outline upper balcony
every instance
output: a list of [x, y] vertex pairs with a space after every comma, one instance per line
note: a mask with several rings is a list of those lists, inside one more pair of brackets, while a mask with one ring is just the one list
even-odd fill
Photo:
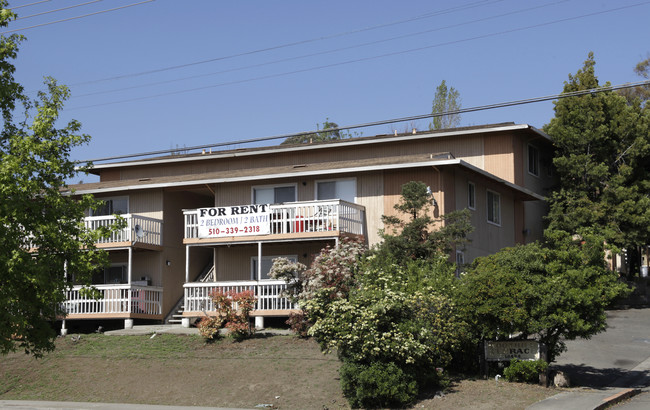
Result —
[[[112, 231], [108, 237], [100, 238], [95, 245], [99, 248], [128, 247], [130, 246], [149, 249], [159, 249], [162, 245], [162, 221], [157, 219], [139, 215], [129, 214], [124, 214], [119, 216], [124, 219], [127, 225], [124, 228]], [[115, 226], [118, 220], [115, 215], [109, 215], [107, 216], [93, 216], [84, 218], [85, 227], [90, 230], [95, 230], [102, 227], [111, 228]]]
[[226, 243], [248, 241], [267, 241], [287, 239], [308, 239], [335, 238], [342, 234], [365, 235], [365, 207], [341, 200], [319, 200], [315, 201], [286, 203], [275, 205], [250, 205], [193, 209], [184, 211], [184, 244], [207, 243]]

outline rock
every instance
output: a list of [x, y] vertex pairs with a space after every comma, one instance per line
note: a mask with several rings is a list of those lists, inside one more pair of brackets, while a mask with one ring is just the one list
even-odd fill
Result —
[[570, 387], [570, 382], [569, 378], [567, 374], [561, 371], [556, 371], [553, 377], [553, 385], [556, 387], [562, 387], [560, 388]]

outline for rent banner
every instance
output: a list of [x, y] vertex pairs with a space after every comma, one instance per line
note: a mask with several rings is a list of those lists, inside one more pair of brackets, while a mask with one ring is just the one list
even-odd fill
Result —
[[198, 208], [199, 238], [215, 238], [236, 236], [257, 235], [266, 235], [270, 233], [270, 204], [261, 204], [259, 205], [249, 205], [225, 207]]

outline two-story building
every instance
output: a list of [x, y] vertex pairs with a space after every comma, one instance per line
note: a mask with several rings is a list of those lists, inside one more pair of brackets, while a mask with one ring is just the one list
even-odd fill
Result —
[[115, 223], [115, 213], [125, 218], [128, 226], [97, 245], [109, 251], [111, 265], [96, 275], [94, 284], [105, 296], [99, 300], [86, 300], [75, 290], [69, 293], [65, 308], [69, 319], [124, 319], [127, 327], [136, 319], [162, 320], [181, 307], [183, 323], [214, 311], [208, 294], [215, 290], [254, 290], [258, 300], [255, 311], [256, 325], [261, 327], [265, 316], [287, 316], [294, 307], [280, 295], [285, 283], [269, 279], [268, 274], [273, 258], [283, 256], [307, 264], [323, 247], [336, 244], [342, 235], [361, 236], [371, 246], [380, 240], [381, 216], [395, 214], [393, 207], [399, 200], [403, 183], [421, 180], [432, 189], [434, 217], [468, 207], [474, 228], [469, 245], [456, 251], [456, 260], [463, 264], [513, 244], [530, 242], [541, 238], [546, 208], [544, 198], [551, 184], [551, 144], [548, 135], [530, 126], [510, 123], [443, 130], [377, 136], [309, 144], [274, 146], [170, 156], [95, 165], [93, 171], [101, 181], [70, 186], [75, 194], [91, 194], [105, 201], [105, 206], [85, 219], [89, 228]]

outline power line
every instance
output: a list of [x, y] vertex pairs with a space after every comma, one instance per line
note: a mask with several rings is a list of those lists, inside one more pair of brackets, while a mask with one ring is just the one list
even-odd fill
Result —
[[281, 63], [343, 51], [386, 42], [420, 35], [481, 22], [530, 11], [566, 2], [571, 0], [560, 0], [536, 6], [481, 18], [455, 24], [444, 26], [422, 31], [400, 35], [378, 40], [318, 52], [255, 64], [247, 65], [205, 74], [196, 75], [162, 81], [154, 82], [109, 90], [99, 91], [75, 95], [71, 98], [79, 98], [131, 90], [135, 89], [167, 84], [192, 79], [205, 77], [248, 69], [261, 67], [269, 65]]
[[101, 1], [103, 0], [94, 0], [88, 2], [70, 6], [43, 12], [21, 17], [16, 18], [14, 21], [21, 20], [33, 17], [49, 14], [57, 12], [74, 8], [84, 6], [89, 4], [96, 3]]
[[19, 6], [11, 7], [11, 10], [15, 10], [18, 9], [35, 5], [45, 3], [50, 1], [52, 0], [43, 0], [39, 1], [23, 5]]
[[500, 2], [505, 0], [495, 0], [491, 1], [483, 0], [463, 5], [426, 13], [422, 15], [412, 17], [405, 19], [355, 30], [347, 31], [314, 38], [287, 43], [259, 49], [193, 62], [133, 73], [126, 74], [94, 80], [69, 85], [72, 86], [77, 86], [97, 83], [151, 74], [219, 61], [285, 48], [349, 35], [406, 23], [445, 14]]
[[438, 47], [451, 45], [508, 34], [531, 29], [565, 22], [635, 7], [650, 4], [650, 0], [638, 3], [619, 7], [551, 21], [542, 23], [475, 36], [462, 39], [449, 41], [425, 46], [378, 55], [322, 65], [280, 73], [264, 75], [247, 79], [237, 80], [216, 84], [145, 96], [103, 103], [69, 108], [69, 110], [74, 110], [126, 103], [161, 97], [188, 93], [225, 86], [245, 83], [267, 79], [281, 77], [301, 73], [368, 61], [416, 52]]
[[[419, 120], [449, 115], [453, 115], [514, 106], [549, 101], [553, 100], [594, 94], [604, 92], [609, 92], [622, 89], [631, 88], [650, 85], [650, 80], [647, 80], [638, 82], [622, 84], [614, 86], [609, 86], [545, 96], [484, 105], [437, 113], [432, 113], [365, 123], [326, 129], [329, 132], [362, 128], [395, 123]], [[308, 131], [264, 137], [247, 139], [229, 142], [218, 143], [188, 147], [183, 148], [184, 151], [192, 151], [204, 149], [221, 147], [231, 145], [254, 143], [299, 136], [314, 134], [324, 130], [313, 130]], [[78, 161], [78, 163], [97, 162], [101, 162], [122, 159], [135, 158], [172, 153], [177, 151], [177, 149], [162, 150], [108, 157]]]
[[15, 32], [54, 24], [83, 18], [95, 15], [118, 10], [130, 7], [141, 5], [147, 3], [155, 1], [153, 0], [146, 0], [144, 1], [114, 8], [100, 11], [78, 16], [68, 18], [50, 22], [35, 25], [17, 29], [0, 32], [0, 34], [12, 33]]

